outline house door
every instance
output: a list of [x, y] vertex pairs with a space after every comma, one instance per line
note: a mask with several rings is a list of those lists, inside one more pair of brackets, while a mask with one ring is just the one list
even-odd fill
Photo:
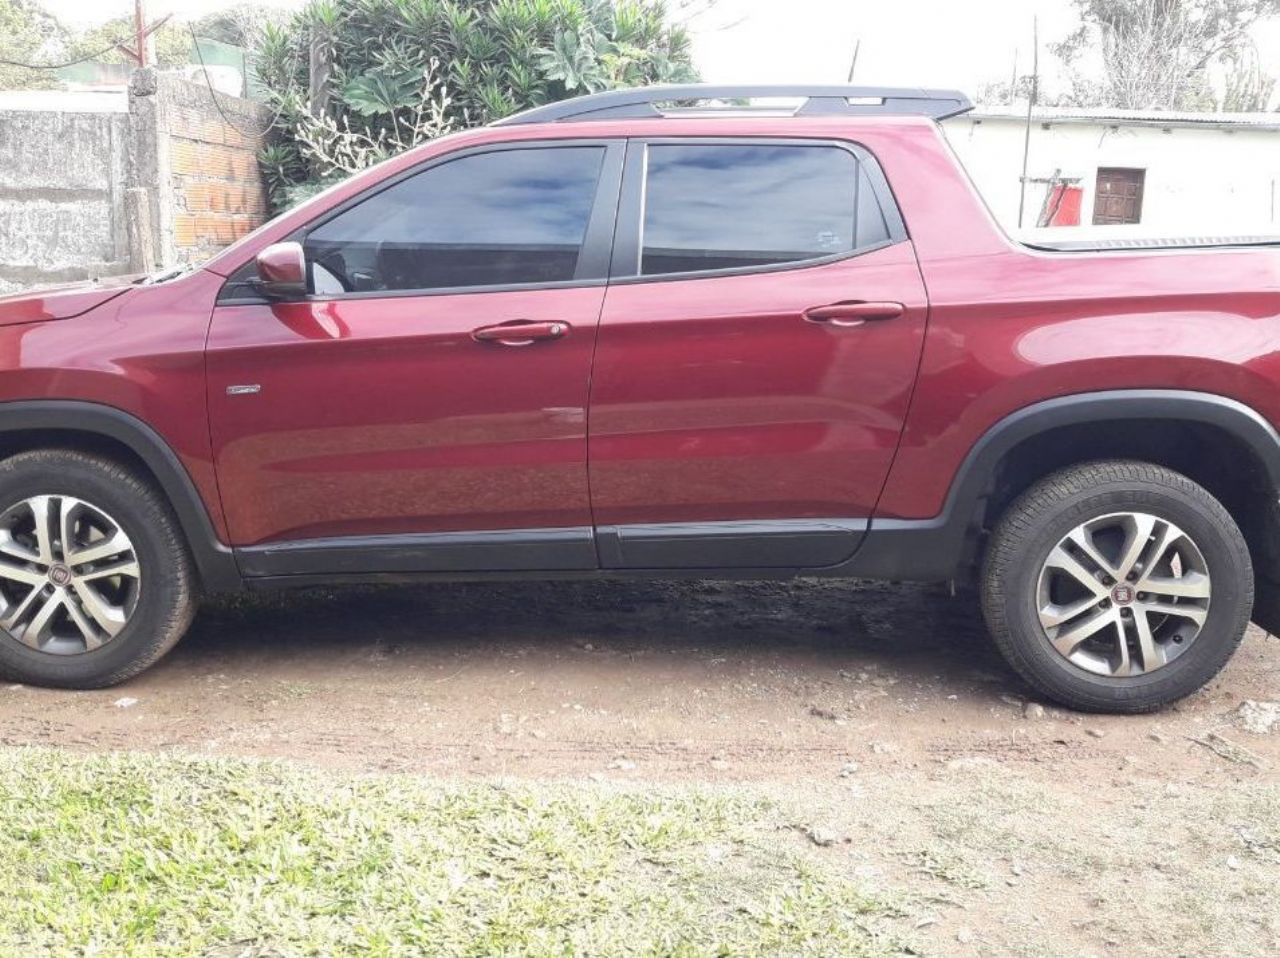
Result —
[[1142, 205], [1146, 170], [1125, 168], [1099, 168], [1097, 177], [1093, 223], [1099, 225], [1137, 224], [1141, 222]]

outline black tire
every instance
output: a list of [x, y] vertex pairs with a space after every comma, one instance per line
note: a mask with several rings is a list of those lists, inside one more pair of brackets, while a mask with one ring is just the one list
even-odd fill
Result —
[[[1153, 464], [1133, 461], [1100, 461], [1067, 468], [1040, 481], [1008, 507], [990, 538], [982, 572], [982, 605], [989, 629], [1004, 658], [1034, 689], [1051, 699], [1080, 711], [1131, 713], [1149, 712], [1189, 695], [1210, 681], [1225, 665], [1241, 641], [1250, 618], [1254, 593], [1253, 571], [1246, 543], [1231, 515], [1210, 493], [1183, 475]], [[1202, 553], [1213, 586], [1203, 627], [1182, 654], [1145, 674], [1122, 676], [1100, 675], [1082, 668], [1054, 649], [1037, 613], [1037, 595], [1040, 569], [1061, 539], [1085, 521], [1129, 510], [1146, 513], [1175, 524], [1189, 536]]]
[[191, 560], [177, 522], [165, 499], [141, 476], [111, 459], [72, 450], [46, 449], [20, 453], [0, 462], [0, 514], [29, 497], [45, 495], [76, 497], [104, 510], [131, 540], [140, 573], [136, 604], [120, 632], [97, 648], [75, 654], [55, 654], [30, 647], [0, 627], [0, 671], [7, 679], [39, 686], [85, 689], [108, 687], [129, 679], [157, 661], [182, 637], [192, 620], [196, 606], [196, 583]]

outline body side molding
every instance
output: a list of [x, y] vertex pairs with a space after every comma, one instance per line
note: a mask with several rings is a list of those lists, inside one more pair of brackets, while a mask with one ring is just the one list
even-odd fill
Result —
[[231, 550], [218, 539], [205, 505], [185, 467], [167, 442], [149, 425], [118, 408], [98, 403], [75, 400], [0, 401], [0, 434], [27, 431], [44, 431], [53, 435], [60, 431], [98, 435], [121, 443], [137, 455], [155, 477], [178, 518], [205, 588], [211, 591], [227, 591], [240, 589], [243, 584]]
[[610, 570], [645, 569], [806, 569], [837, 565], [854, 555], [868, 526], [868, 518], [831, 518], [643, 524], [598, 527], [597, 540], [602, 568]]
[[294, 577], [349, 579], [395, 576], [450, 577], [550, 577], [644, 573], [731, 575], [749, 569], [754, 576], [787, 576], [838, 565], [854, 554], [869, 521], [864, 518], [742, 521], [603, 526], [594, 535], [591, 527], [580, 527], [382, 535], [283, 541], [234, 550], [243, 575], [256, 582]]
[[279, 542], [235, 549], [236, 558], [246, 577], [311, 576], [413, 575], [483, 573], [594, 572], [598, 565], [591, 527], [549, 528], [339, 537]]

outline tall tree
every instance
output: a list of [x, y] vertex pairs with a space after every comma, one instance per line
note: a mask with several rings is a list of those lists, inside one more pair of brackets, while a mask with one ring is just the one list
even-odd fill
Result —
[[1276, 100], [1277, 78], [1267, 72], [1262, 59], [1255, 48], [1250, 46], [1225, 56], [1223, 64], [1222, 89], [1220, 106], [1222, 110], [1232, 112], [1263, 112], [1268, 110]]
[[240, 47], [250, 51], [256, 51], [262, 41], [263, 34], [268, 25], [277, 25], [288, 21], [288, 15], [283, 9], [270, 3], [240, 2], [225, 6], [195, 21], [193, 27], [200, 39], [210, 39]]
[[[62, 25], [35, 0], [0, 0], [0, 61], [12, 61], [25, 64], [48, 62], [49, 55], [60, 55], [64, 49], [66, 32]], [[41, 89], [56, 86], [56, 80], [51, 71], [35, 70], [0, 62], [0, 89]]]
[[1215, 104], [1209, 73], [1211, 66], [1227, 62], [1249, 44], [1249, 30], [1260, 21], [1280, 14], [1280, 0], [1073, 0], [1083, 20], [1079, 29], [1052, 50], [1074, 69], [1089, 51], [1096, 51], [1102, 59], [1102, 80], [1094, 80], [1073, 69], [1071, 99], [1079, 105], [1135, 109], [1195, 110], [1212, 108]]
[[[132, 61], [122, 50], [108, 48], [115, 42], [122, 42], [130, 47], [134, 45], [135, 18], [130, 14], [115, 17], [78, 34], [72, 52], [94, 53], [93, 61], [101, 63], [128, 63]], [[192, 61], [192, 42], [188, 26], [171, 19], [152, 34], [155, 58], [154, 64], [163, 67], [182, 66]]]

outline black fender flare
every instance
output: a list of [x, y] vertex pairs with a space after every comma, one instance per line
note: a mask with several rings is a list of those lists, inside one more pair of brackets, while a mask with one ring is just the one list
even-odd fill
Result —
[[241, 588], [243, 583], [231, 549], [219, 541], [207, 510], [189, 474], [176, 454], [160, 434], [138, 418], [115, 407], [93, 402], [68, 400], [0, 401], [0, 439], [7, 433], [36, 431], [48, 434], [50, 444], [56, 445], [58, 432], [73, 432], [104, 437], [122, 444], [134, 453], [152, 473], [176, 514], [197, 567], [204, 588], [209, 591], [229, 591]]
[[924, 520], [873, 519], [862, 547], [848, 565], [847, 574], [878, 578], [935, 581], [954, 578], [965, 559], [967, 539], [977, 531], [980, 510], [1000, 463], [1010, 451], [1028, 438], [1059, 427], [1122, 420], [1169, 420], [1198, 423], [1222, 429], [1253, 451], [1265, 472], [1271, 490], [1280, 489], [1280, 434], [1259, 412], [1234, 399], [1199, 391], [1159, 389], [1124, 389], [1075, 394], [1046, 400], [1021, 408], [992, 424], [973, 446], [953, 477], [941, 514]]

